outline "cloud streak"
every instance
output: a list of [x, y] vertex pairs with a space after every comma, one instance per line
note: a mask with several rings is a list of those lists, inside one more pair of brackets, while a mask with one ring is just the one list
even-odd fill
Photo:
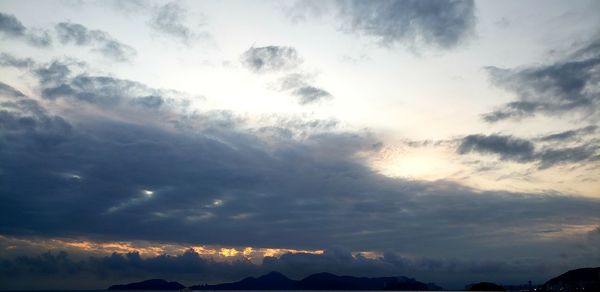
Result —
[[468, 135], [462, 139], [457, 151], [461, 154], [465, 154], [470, 152], [491, 153], [500, 155], [501, 159], [508, 160], [513, 160], [523, 162], [532, 160], [534, 155], [534, 144], [530, 141], [510, 136], [500, 135], [491, 135], [487, 136], [483, 135]]
[[6, 53], [0, 53], [0, 66], [10, 67], [21, 68], [25, 68], [30, 67], [35, 63], [32, 59], [28, 58], [18, 58]]
[[65, 22], [56, 24], [55, 29], [62, 44], [73, 44], [79, 46], [93, 46], [95, 51], [107, 58], [120, 62], [128, 61], [134, 56], [136, 55], [136, 50], [131, 47], [116, 40], [107, 33], [100, 30], [91, 30], [80, 24]]
[[38, 47], [49, 47], [52, 43], [52, 39], [48, 31], [39, 29], [29, 29], [22, 24], [22, 22], [13, 15], [0, 12], [0, 33], [4, 34], [4, 36], [11, 38], [23, 40], [32, 45]]
[[[502, 160], [509, 161], [514, 161], [522, 163], [532, 162], [536, 162], [541, 170], [542, 169], [557, 165], [599, 160], [600, 156], [598, 152], [599, 147], [593, 142], [589, 142], [572, 147], [547, 147], [537, 150], [535, 145], [532, 141], [511, 136], [494, 134], [490, 135], [483, 135], [477, 134], [463, 137], [460, 141], [457, 152], [463, 155], [473, 152], [496, 155]], [[539, 140], [543, 141], [564, 140], [587, 131], [596, 130], [593, 126], [571, 131], [564, 132], [543, 137]]]
[[584, 127], [575, 129], [552, 134], [541, 137], [540, 140], [545, 142], [554, 141], [565, 141], [576, 140], [588, 135], [592, 134], [596, 132], [599, 126], [593, 125]]
[[483, 115], [484, 121], [492, 123], [509, 119], [519, 119], [542, 114], [549, 116], [560, 116], [570, 114], [576, 114], [584, 118], [588, 118], [597, 116], [600, 103], [600, 89], [597, 84], [600, 80], [600, 56], [596, 49], [600, 41], [596, 40], [585, 46], [563, 60], [550, 64], [511, 69], [506, 69], [495, 67], [486, 67], [491, 79], [494, 84], [516, 95], [517, 100], [506, 104], [498, 109]]
[[279, 79], [276, 85], [280, 91], [289, 92], [298, 98], [299, 104], [306, 105], [333, 98], [333, 96], [327, 91], [321, 88], [314, 86], [311, 76], [300, 73], [290, 73]]
[[322, 99], [331, 97], [330, 93], [322, 89], [312, 86], [303, 86], [294, 90], [292, 93], [300, 98], [299, 102], [303, 105], [315, 102]]

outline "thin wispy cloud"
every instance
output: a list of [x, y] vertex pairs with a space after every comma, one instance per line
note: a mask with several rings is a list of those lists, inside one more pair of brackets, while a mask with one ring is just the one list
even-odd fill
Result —
[[583, 136], [594, 134], [597, 130], [599, 126], [593, 125], [575, 129], [561, 132], [547, 135], [540, 138], [541, 141], [558, 141], [573, 140], [581, 138]]
[[127, 61], [136, 55], [136, 50], [129, 46], [118, 41], [105, 32], [100, 30], [91, 30], [80, 24], [65, 22], [56, 24], [55, 29], [62, 44], [73, 44], [79, 46], [92, 46], [94, 51], [99, 53], [106, 57], [120, 62]]
[[242, 54], [241, 59], [244, 66], [257, 73], [274, 72], [288, 70], [296, 68], [302, 61], [298, 55], [296, 49], [292, 47], [272, 46], [268, 46], [264, 47], [252, 47]]
[[[150, 24], [153, 29], [160, 33], [173, 38], [181, 42], [186, 45], [190, 45], [197, 40], [210, 37], [210, 34], [204, 31], [197, 30], [188, 26], [185, 22], [188, 19], [186, 10], [177, 2], [169, 2], [169, 3], [156, 7], [152, 13]], [[200, 19], [194, 19], [197, 21]]]
[[565, 59], [554, 63], [515, 69], [505, 69], [494, 67], [487, 68], [493, 83], [517, 96], [517, 100], [509, 103], [492, 112], [482, 115], [485, 121], [492, 123], [508, 119], [521, 119], [541, 114], [551, 116], [561, 116], [575, 113], [585, 118], [596, 117], [600, 101], [600, 93], [597, 84], [600, 79], [599, 71], [600, 65], [600, 56], [597, 49], [598, 45], [596, 40]]
[[325, 90], [310, 84], [314, 83], [313, 78], [307, 74], [299, 73], [292, 73], [286, 75], [278, 80], [277, 85], [281, 91], [285, 92], [289, 92], [293, 95], [297, 97], [300, 104], [305, 105], [317, 102], [323, 100], [330, 99], [333, 97], [330, 93]]
[[303, 61], [294, 47], [275, 46], [267, 46], [265, 47], [252, 47], [246, 51], [241, 56], [241, 64], [253, 72], [258, 74], [271, 73], [288, 73], [279, 79], [274, 87], [283, 92], [287, 92], [297, 97], [299, 104], [306, 105], [323, 100], [332, 98], [332, 95], [327, 91], [311, 84], [314, 82], [312, 77], [300, 71], [299, 68]]

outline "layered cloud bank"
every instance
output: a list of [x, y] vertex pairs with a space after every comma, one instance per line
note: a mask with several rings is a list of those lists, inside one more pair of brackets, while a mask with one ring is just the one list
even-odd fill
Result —
[[[319, 121], [290, 121], [290, 125], [254, 125], [235, 118], [235, 114], [188, 111], [184, 97], [128, 80], [89, 74], [77, 64], [55, 61], [44, 64], [33, 63], [28, 69], [39, 82], [40, 98], [29, 97], [10, 85], [3, 83], [1, 116], [4, 136], [0, 160], [3, 166], [1, 193], [3, 223], [0, 233], [12, 236], [63, 237], [71, 236], [104, 240], [139, 240], [236, 246], [269, 247], [315, 250], [339, 245], [354, 251], [367, 250], [401, 252], [444, 258], [448, 247], [453, 248], [452, 255], [468, 262], [485, 255], [493, 242], [497, 257], [485, 257], [501, 265], [505, 256], [520, 254], [541, 265], [545, 253], [554, 249], [568, 250], [573, 229], [582, 235], [593, 230], [600, 220], [600, 204], [597, 200], [559, 195], [476, 190], [450, 182], [420, 182], [382, 176], [365, 166], [364, 156], [379, 151], [381, 144], [371, 133], [340, 131], [333, 126], [319, 127]], [[505, 137], [469, 136], [460, 145], [460, 152], [476, 151], [498, 153], [505, 159], [532, 159], [536, 156], [529, 142]], [[39, 259], [26, 257], [14, 262], [8, 261], [6, 276], [25, 268], [18, 266], [48, 260], [52, 266], [57, 261], [73, 267], [66, 254], [49, 254]], [[99, 261], [124, 261], [125, 270], [135, 253], [124, 257], [117, 255]], [[274, 267], [247, 263], [255, 274]], [[83, 264], [83, 274], [95, 269], [93, 262]], [[236, 270], [238, 265], [212, 264]], [[378, 260], [365, 260], [369, 263], [386, 266]], [[579, 254], [572, 261], [585, 263]], [[179, 256], [161, 259], [178, 261]], [[196, 258], [193, 252], [181, 256]], [[320, 262], [320, 256], [306, 256]], [[391, 267], [389, 273], [403, 271]], [[326, 269], [339, 269], [334, 264]], [[176, 271], [188, 269], [181, 265]], [[243, 271], [231, 274], [241, 276]]]

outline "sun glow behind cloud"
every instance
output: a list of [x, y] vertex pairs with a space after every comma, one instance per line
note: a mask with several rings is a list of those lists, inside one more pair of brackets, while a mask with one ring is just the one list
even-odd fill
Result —
[[383, 149], [371, 158], [371, 165], [382, 174], [393, 177], [401, 177], [413, 179], [433, 180], [446, 178], [450, 177], [460, 169], [453, 160], [453, 156], [444, 149], [439, 147], [429, 147], [415, 148], [403, 146], [391, 146]]
[[[600, 197], [598, 183], [594, 178], [600, 174], [600, 167], [586, 167], [558, 166], [552, 168], [540, 169], [533, 163], [520, 163], [507, 161], [501, 162], [495, 158], [484, 155], [473, 155], [467, 158], [456, 155], [456, 147], [452, 141], [442, 141], [436, 145], [428, 141], [413, 142], [393, 141], [377, 152], [365, 154], [367, 162], [373, 169], [386, 176], [430, 181], [439, 180], [453, 181], [483, 190], [507, 190], [517, 192], [537, 192], [542, 193], [552, 190], [568, 193], [575, 193], [591, 197]], [[573, 184], [573, 180], [579, 183]], [[420, 145], [415, 147], [415, 143]]]

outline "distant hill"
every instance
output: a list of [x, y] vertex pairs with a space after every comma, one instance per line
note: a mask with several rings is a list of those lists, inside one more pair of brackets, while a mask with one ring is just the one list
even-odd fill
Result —
[[494, 283], [488, 282], [481, 282], [471, 285], [468, 289], [468, 291], [507, 291], [504, 287]]
[[185, 286], [179, 283], [175, 282], [168, 282], [162, 279], [153, 279], [145, 281], [127, 284], [115, 285], [110, 286], [107, 290], [180, 290], [185, 288]]
[[212, 285], [199, 285], [191, 286], [190, 289], [195, 290], [293, 290], [295, 286], [296, 281], [290, 279], [278, 272], [272, 272], [257, 278], [249, 277], [237, 282], [227, 283]]
[[282, 274], [277, 272], [273, 272], [257, 278], [249, 277], [237, 282], [227, 283], [212, 285], [197, 285], [189, 287], [193, 290], [398, 290], [419, 290], [423, 291], [436, 290], [441, 290], [441, 288], [433, 284], [427, 284], [405, 277], [383, 277], [375, 278], [344, 276], [339, 276], [328, 273], [320, 273], [311, 275], [301, 280], [297, 281], [288, 278]]
[[546, 282], [543, 286], [544, 291], [560, 291], [564, 292], [573, 291], [600, 291], [600, 266], [595, 268], [583, 268], [569, 271]]
[[419, 282], [413, 279], [409, 279], [404, 277], [384, 277], [374, 278], [343, 276], [338, 276], [328, 273], [321, 273], [311, 275], [301, 280], [296, 283], [296, 289], [305, 290], [428, 290], [427, 284]]

